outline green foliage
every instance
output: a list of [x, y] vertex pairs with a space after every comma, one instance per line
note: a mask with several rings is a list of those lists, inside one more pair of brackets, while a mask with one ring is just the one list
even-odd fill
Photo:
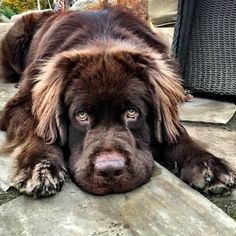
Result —
[[10, 19], [12, 16], [16, 14], [16, 12], [12, 10], [12, 9], [8, 7], [0, 6], [0, 14], [2, 14], [8, 18]]
[[[5, 9], [7, 7], [11, 9], [16, 13], [20, 13], [31, 10], [37, 9], [37, 0], [23, 0], [25, 1], [19, 0], [4, 0], [2, 1], [2, 5]], [[46, 0], [40, 0], [40, 5], [41, 9], [47, 9], [49, 8], [48, 1]], [[54, 0], [50, 0], [51, 6]]]

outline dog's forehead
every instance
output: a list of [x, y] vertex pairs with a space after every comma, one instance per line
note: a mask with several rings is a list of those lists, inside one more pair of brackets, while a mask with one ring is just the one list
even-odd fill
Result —
[[123, 82], [129, 75], [134, 73], [135, 69], [130, 67], [130, 62], [126, 59], [127, 52], [117, 52], [117, 53], [106, 51], [101, 52], [88, 54], [79, 54], [78, 60], [75, 62], [76, 66], [74, 67], [73, 74], [76, 78], [76, 74], [79, 75], [80, 79], [87, 83], [91, 81], [91, 85], [95, 86], [97, 82], [99, 84], [106, 82], [107, 85], [111, 80], [113, 84]]
[[137, 104], [141, 101], [148, 100], [148, 93], [147, 88], [142, 80], [134, 75], [121, 73], [119, 74], [98, 73], [91, 77], [77, 78], [72, 80], [66, 91], [65, 96], [65, 101], [67, 105], [71, 105], [73, 103], [79, 105], [85, 105], [88, 107], [93, 107], [93, 106], [103, 102], [109, 104], [109, 106], [113, 106], [119, 107], [123, 104]]
[[127, 101], [132, 101], [132, 100], [144, 97], [147, 93], [147, 89], [143, 82], [138, 79], [140, 78], [132, 77], [128, 77], [124, 79], [115, 78], [111, 75], [100, 79], [98, 75], [94, 77], [86, 80], [82, 79], [76, 79], [72, 81], [67, 90], [67, 94], [74, 98], [78, 98], [80, 100], [87, 101], [93, 101], [93, 103], [97, 103], [97, 101], [106, 101], [110, 102], [114, 101], [114, 103], [119, 103]]
[[83, 58], [82, 63], [80, 58], [80, 60], [71, 73], [70, 77], [72, 77], [70, 84], [67, 90], [70, 97], [90, 98], [94, 100], [118, 100], [120, 101], [124, 98], [141, 96], [145, 95], [147, 89], [143, 81], [135, 74], [135, 69], [130, 66], [129, 62], [125, 60], [124, 56], [121, 52], [120, 54], [102, 54]]

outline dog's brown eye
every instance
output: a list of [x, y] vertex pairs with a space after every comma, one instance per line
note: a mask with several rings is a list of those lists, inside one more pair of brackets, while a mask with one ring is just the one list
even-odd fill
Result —
[[79, 111], [76, 115], [77, 118], [82, 122], [84, 122], [88, 120], [88, 114], [86, 112], [82, 111], [80, 113]]
[[137, 109], [131, 108], [129, 109], [128, 109], [126, 114], [127, 118], [132, 119], [136, 119], [138, 115], [138, 112], [135, 110]]

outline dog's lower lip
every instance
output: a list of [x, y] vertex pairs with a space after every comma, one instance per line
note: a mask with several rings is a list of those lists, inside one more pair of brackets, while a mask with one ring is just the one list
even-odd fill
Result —
[[122, 180], [113, 181], [115, 180], [111, 181], [107, 180], [108, 181], [105, 180], [103, 180], [97, 185], [104, 186], [108, 187], [112, 189], [115, 187], [119, 186], [122, 182]]
[[122, 181], [120, 180], [118, 181], [112, 181], [108, 182], [106, 181], [102, 181], [99, 183], [98, 183], [96, 188], [95, 188], [91, 191], [90, 192], [96, 195], [105, 195], [111, 193], [117, 193], [122, 192], [121, 189], [122, 189], [121, 185]]
[[97, 190], [92, 193], [96, 195], [102, 195], [100, 196], [113, 193], [119, 193], [124, 192], [117, 189], [109, 188], [105, 188], [107, 189], [103, 189], [101, 192], [101, 190]]

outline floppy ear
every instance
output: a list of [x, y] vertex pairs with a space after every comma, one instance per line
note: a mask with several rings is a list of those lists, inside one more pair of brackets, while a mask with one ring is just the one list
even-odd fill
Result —
[[154, 118], [154, 124], [155, 134], [157, 141], [161, 143], [165, 141], [170, 144], [176, 142], [182, 128], [179, 119], [178, 109], [179, 105], [183, 103], [185, 99], [184, 90], [180, 82], [180, 77], [177, 71], [177, 63], [170, 56], [161, 54], [154, 53], [149, 51], [145, 54], [140, 54], [135, 56], [135, 60], [144, 68], [145, 74], [144, 79], [150, 93], [153, 108]]
[[55, 142], [58, 139], [61, 145], [66, 144], [67, 136], [66, 117], [64, 111], [63, 96], [63, 92], [69, 82], [69, 78], [65, 75], [68, 75], [68, 71], [71, 70], [75, 63], [71, 60], [72, 52], [68, 52], [66, 53], [62, 53], [57, 55], [46, 62], [41, 66], [41, 71], [35, 79], [36, 84], [34, 86], [32, 90], [32, 112], [35, 117], [37, 121], [36, 134], [50, 144]]

